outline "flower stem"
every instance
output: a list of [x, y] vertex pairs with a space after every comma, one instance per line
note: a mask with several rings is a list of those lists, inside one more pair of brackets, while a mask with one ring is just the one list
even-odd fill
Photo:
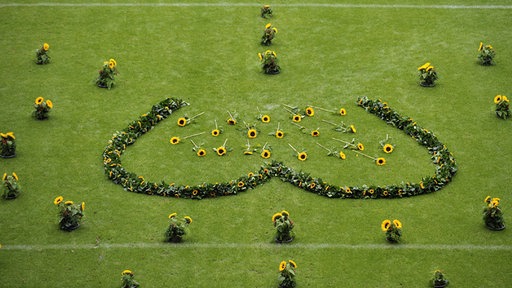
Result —
[[190, 120], [192, 120], [200, 116], [206, 112], [202, 112], [190, 118]]
[[193, 144], [195, 149], [199, 149], [200, 147], [192, 140], [190, 140], [192, 144]]
[[353, 152], [356, 152], [354, 153], [360, 154], [375, 161], [378, 159], [374, 157], [372, 157], [364, 153], [357, 151], [353, 150]]
[[215, 129], [218, 130], [218, 126], [216, 118], [214, 121], [215, 125]]
[[226, 139], [223, 144], [222, 147], [225, 147], [226, 143], [227, 143], [228, 139]]
[[298, 155], [299, 153], [292, 145], [288, 143], [289, 147], [290, 146]]
[[335, 138], [332, 138], [332, 139], [349, 145], [354, 145], [354, 144], [347, 141], [346, 141], [339, 139]]
[[311, 105], [307, 105], [309, 106], [316, 109], [322, 110], [326, 112], [337, 113], [334, 111], [330, 110], [320, 107]]
[[206, 132], [201, 132], [199, 133], [198, 133], [186, 136], [181, 139], [185, 139], [200, 135], [205, 133]]
[[317, 145], [326, 150], [330, 153], [332, 153], [332, 151], [324, 146], [317, 142], [316, 143]]

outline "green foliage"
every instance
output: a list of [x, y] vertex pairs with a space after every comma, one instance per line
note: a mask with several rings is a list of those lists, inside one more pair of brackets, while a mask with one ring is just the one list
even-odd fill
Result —
[[169, 215], [170, 224], [165, 232], [165, 241], [168, 242], [172, 242], [177, 243], [182, 241], [184, 235], [188, 233], [188, 226], [192, 223], [192, 219], [188, 216], [186, 216], [182, 219], [178, 219], [176, 213], [173, 213]]
[[487, 196], [484, 201], [487, 204], [483, 211], [483, 219], [486, 226], [488, 228], [491, 230], [502, 230], [505, 228], [505, 224], [502, 210], [499, 206], [500, 202], [500, 198], [492, 198], [489, 196]]
[[449, 284], [449, 280], [445, 277], [443, 272], [439, 270], [434, 271], [434, 275], [432, 281], [432, 286], [435, 288], [441, 288], [445, 287]]
[[59, 210], [59, 229], [66, 231], [72, 231], [76, 229], [81, 225], [82, 219], [84, 215], [85, 203], [83, 202], [80, 204], [76, 204], [72, 201], [68, 200], [69, 201], [64, 201], [63, 197], [61, 196], [54, 199], [54, 204], [58, 206]]
[[15, 139], [16, 139], [13, 132], [9, 132], [5, 133], [0, 133], [0, 157], [5, 158], [15, 157], [16, 147], [16, 143]]
[[437, 72], [435, 70], [434, 66], [431, 66], [428, 62], [418, 68], [419, 75], [420, 85], [426, 87], [431, 87], [435, 86], [435, 82], [438, 78]]
[[270, 6], [271, 5], [265, 5], [261, 7], [261, 17], [264, 18], [271, 18], [273, 16], [273, 12]]
[[98, 72], [99, 74], [96, 80], [96, 85], [101, 88], [105, 88], [110, 89], [113, 87], [116, 82], [115, 77], [118, 73], [117, 66], [117, 62], [113, 59], [108, 60], [110, 61], [105, 61], [102, 67]]
[[510, 109], [509, 99], [504, 95], [496, 95], [494, 99], [494, 103], [496, 104], [495, 111], [497, 117], [504, 120], [510, 118], [512, 115], [512, 113]]
[[34, 106], [35, 109], [32, 114], [35, 119], [40, 120], [44, 120], [48, 118], [49, 117], [49, 113], [53, 107], [53, 103], [50, 99], [44, 100], [44, 98], [42, 97], [37, 97], [35, 101]]
[[494, 59], [496, 55], [496, 53], [492, 45], [484, 45], [483, 42], [480, 42], [478, 58], [481, 65], [488, 66], [494, 64]]
[[265, 27], [265, 29], [261, 38], [261, 44], [266, 46], [270, 46], [272, 43], [272, 41], [275, 37], [278, 32], [277, 28], [273, 27], [272, 27], [271, 23], [268, 23]]
[[35, 59], [36, 64], [37, 64], [41, 65], [50, 63], [50, 59], [52, 58], [48, 55], [49, 48], [49, 44], [45, 43], [40, 48], [36, 50], [36, 61]]
[[17, 180], [19, 180], [17, 174], [13, 172], [10, 176], [6, 173], [5, 172], [2, 178], [3, 182], [3, 197], [6, 199], [13, 199], [18, 197], [21, 192], [21, 187]]
[[263, 53], [258, 53], [261, 62], [262, 68], [265, 74], [269, 74], [271, 75], [275, 74], [279, 74], [281, 69], [279, 65], [279, 63], [276, 52], [271, 50], [267, 50]]
[[140, 287], [140, 284], [134, 279], [134, 275], [132, 271], [128, 270], [124, 270], [122, 273], [122, 277], [121, 279], [122, 281], [121, 288], [136, 288]]

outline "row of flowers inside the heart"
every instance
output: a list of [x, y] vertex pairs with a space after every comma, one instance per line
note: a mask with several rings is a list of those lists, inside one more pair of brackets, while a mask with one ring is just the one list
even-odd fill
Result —
[[402, 116], [380, 100], [371, 100], [366, 97], [359, 97], [356, 104], [414, 138], [418, 143], [426, 147], [435, 166], [435, 175], [423, 177], [419, 183], [403, 182], [399, 184], [382, 186], [377, 185], [345, 186], [339, 186], [330, 184], [305, 172], [298, 172], [278, 161], [273, 161], [263, 164], [257, 172], [251, 172], [234, 180], [221, 183], [205, 183], [195, 186], [150, 182], [132, 172], [127, 172], [121, 163], [121, 156], [126, 148], [134, 143], [136, 139], [152, 129], [156, 124], [170, 116], [173, 112], [190, 104], [180, 99], [168, 98], [153, 106], [150, 111], [128, 125], [124, 130], [115, 132], [109, 141], [103, 153], [104, 170], [109, 179], [120, 185], [127, 191], [152, 195], [193, 199], [211, 198], [228, 195], [233, 195], [256, 187], [275, 177], [308, 191], [331, 198], [399, 198], [431, 193], [439, 190], [449, 183], [458, 170], [453, 154], [437, 138], [432, 132], [419, 126], [411, 118]]

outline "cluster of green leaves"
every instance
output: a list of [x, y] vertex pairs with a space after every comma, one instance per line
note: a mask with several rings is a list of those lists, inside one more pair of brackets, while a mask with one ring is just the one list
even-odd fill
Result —
[[10, 132], [6, 133], [0, 133], [0, 157], [11, 157], [15, 156], [16, 146], [15, 137], [13, 132]]
[[3, 196], [6, 199], [13, 199], [17, 197], [21, 192], [21, 187], [19, 183], [18, 182], [18, 178], [17, 174], [13, 172], [11, 175], [7, 175], [5, 172], [2, 178], [4, 191]]

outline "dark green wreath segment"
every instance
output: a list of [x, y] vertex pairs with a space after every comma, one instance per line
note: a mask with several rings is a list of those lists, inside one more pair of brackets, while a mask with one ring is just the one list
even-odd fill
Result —
[[263, 164], [257, 172], [223, 183], [205, 183], [193, 186], [186, 185], [173, 185], [164, 183], [148, 182], [134, 173], [125, 170], [121, 162], [121, 156], [126, 148], [135, 142], [137, 138], [149, 131], [157, 124], [167, 118], [175, 111], [190, 104], [180, 99], [168, 98], [153, 106], [150, 111], [128, 125], [125, 129], [114, 133], [103, 153], [104, 170], [108, 178], [128, 191], [150, 195], [195, 199], [211, 198], [229, 195], [235, 195], [246, 190], [255, 188], [275, 177], [307, 191], [331, 198], [396, 198], [407, 197], [430, 193], [440, 190], [451, 181], [457, 171], [457, 167], [454, 157], [432, 132], [421, 127], [410, 118], [401, 115], [379, 100], [371, 100], [366, 97], [359, 97], [357, 101], [357, 105], [414, 138], [420, 144], [426, 147], [436, 168], [434, 176], [426, 176], [417, 183], [410, 182], [384, 186], [373, 185], [351, 186], [338, 186], [327, 183], [302, 171], [297, 172], [278, 161]]

